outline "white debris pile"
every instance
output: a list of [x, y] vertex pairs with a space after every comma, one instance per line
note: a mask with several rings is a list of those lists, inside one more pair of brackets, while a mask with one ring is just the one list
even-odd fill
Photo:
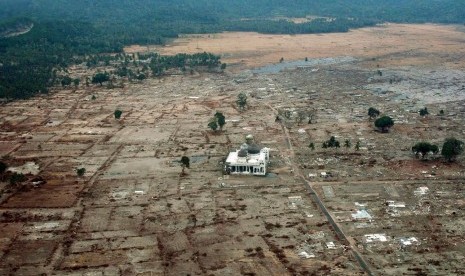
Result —
[[393, 208], [405, 208], [406, 206], [404, 202], [399, 202], [388, 200], [387, 202], [386, 200], [386, 205], [387, 203], [388, 207]]
[[356, 213], [351, 214], [352, 218], [355, 220], [366, 220], [370, 221], [372, 220], [372, 216], [364, 209], [360, 209], [355, 212]]
[[298, 206], [302, 205], [303, 201], [301, 196], [289, 196], [288, 198], [289, 202], [288, 205], [290, 209], [297, 209], [298, 207]]
[[367, 234], [363, 236], [366, 243], [380, 242], [384, 242], [388, 241], [386, 234]]
[[312, 240], [320, 240], [324, 239], [325, 235], [326, 234], [322, 231], [318, 231], [316, 232], [311, 234], [307, 234], [307, 237]]
[[398, 202], [390, 200], [389, 200], [387, 201], [386, 202], [387, 207], [386, 209], [386, 213], [393, 217], [397, 217], [401, 216], [401, 212], [405, 214], [406, 213], [405, 206], [406, 208], [406, 204], [403, 202]]
[[12, 167], [8, 168], [8, 171], [15, 173], [30, 174], [35, 175], [39, 174], [40, 170], [40, 169], [39, 165], [34, 162], [28, 162], [24, 164], [24, 165], [16, 167]]
[[304, 259], [315, 258], [315, 254], [312, 251], [312, 250], [308, 244], [304, 243], [296, 248], [297, 255], [301, 258]]
[[415, 245], [419, 245], [420, 244], [419, 240], [415, 237], [403, 237], [405, 238], [400, 238], [399, 241], [402, 248], [409, 246]]
[[327, 242], [326, 245], [327, 248], [330, 249], [336, 249], [337, 248], [334, 242]]
[[429, 188], [425, 186], [421, 186], [423, 187], [419, 187], [418, 189], [414, 190], [414, 195], [416, 196], [420, 196], [425, 195], [429, 192]]

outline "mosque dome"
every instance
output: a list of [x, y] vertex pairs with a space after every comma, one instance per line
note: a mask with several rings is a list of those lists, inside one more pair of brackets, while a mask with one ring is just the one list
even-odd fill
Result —
[[241, 149], [240, 151], [239, 149], [238, 156], [239, 157], [247, 157], [248, 153], [249, 152], [245, 149]]
[[252, 144], [248, 146], [248, 153], [251, 154], [256, 154], [260, 153], [261, 147], [255, 144]]
[[238, 157], [247, 157], [248, 153], [249, 145], [248, 146], [245, 142], [244, 144], [242, 144], [238, 153]]

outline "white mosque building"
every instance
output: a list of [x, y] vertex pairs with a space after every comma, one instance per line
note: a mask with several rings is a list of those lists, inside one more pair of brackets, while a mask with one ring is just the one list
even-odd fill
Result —
[[246, 138], [247, 143], [241, 145], [240, 149], [233, 152], [230, 152], [226, 160], [224, 170], [226, 174], [256, 175], [261, 176], [266, 175], [267, 170], [267, 166], [269, 162], [269, 148], [262, 148], [253, 143], [253, 136], [249, 134]]

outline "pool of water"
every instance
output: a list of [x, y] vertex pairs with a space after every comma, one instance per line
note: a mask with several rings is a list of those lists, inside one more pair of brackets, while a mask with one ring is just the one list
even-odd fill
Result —
[[190, 158], [190, 162], [193, 163], [201, 163], [206, 161], [207, 160], [207, 156], [203, 155], [198, 155], [200, 156], [191, 156]]
[[254, 73], [262, 74], [277, 73], [281, 71], [286, 70], [305, 67], [314, 67], [320, 65], [327, 65], [344, 63], [351, 62], [355, 61], [356, 59], [352, 57], [346, 56], [348, 57], [336, 57], [326, 58], [312, 59], [308, 59], [308, 61], [303, 60], [284, 62], [269, 65], [258, 68], [251, 70], [253, 74]]

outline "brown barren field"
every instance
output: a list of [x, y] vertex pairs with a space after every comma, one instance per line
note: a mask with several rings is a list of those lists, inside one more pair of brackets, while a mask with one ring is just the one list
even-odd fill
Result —
[[[222, 62], [233, 65], [235, 69], [240, 69], [256, 67], [278, 62], [282, 56], [286, 60], [298, 60], [306, 57], [313, 58], [348, 56], [361, 58], [380, 57], [398, 53], [416, 53], [415, 58], [404, 58], [400, 60], [385, 60], [383, 65], [437, 65], [442, 63], [455, 68], [463, 68], [464, 64], [448, 57], [452, 54], [465, 54], [465, 33], [460, 27], [428, 24], [417, 25], [397, 24], [386, 24], [381, 26], [354, 30], [347, 33], [313, 34], [303, 35], [274, 35], [240, 32], [230, 32], [218, 34], [194, 35], [186, 35], [165, 46], [144, 46], [134, 45], [124, 49], [128, 53], [154, 51], [164, 55], [173, 55], [179, 53], [211, 52], [222, 56]], [[424, 54], [423, 59], [420, 54]]]

